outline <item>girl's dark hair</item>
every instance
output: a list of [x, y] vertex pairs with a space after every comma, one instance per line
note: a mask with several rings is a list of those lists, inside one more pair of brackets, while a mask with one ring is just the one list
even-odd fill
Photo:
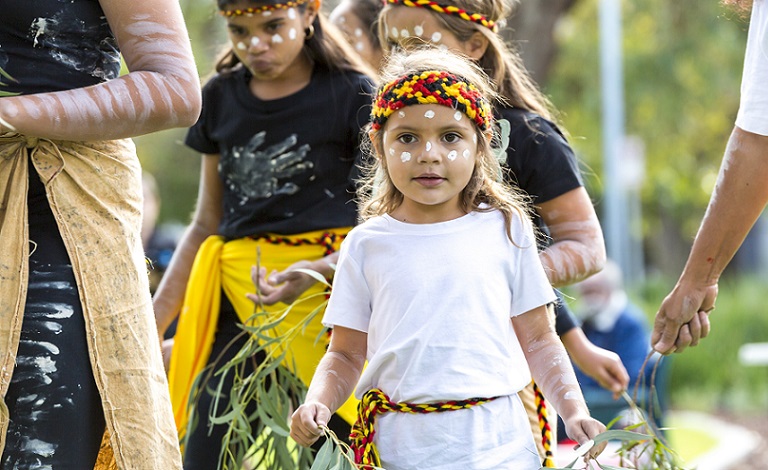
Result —
[[[311, 59], [315, 65], [328, 70], [345, 72], [349, 71], [356, 72], [372, 77], [376, 77], [376, 72], [368, 64], [364, 62], [348, 43], [338, 29], [329, 23], [322, 12], [318, 11], [312, 25], [314, 29], [314, 35], [310, 38], [305, 40], [303, 51]], [[219, 58], [215, 66], [216, 73], [228, 73], [241, 62], [234, 53], [230, 43]], [[231, 0], [217, 0], [217, 5], [220, 10], [224, 10], [228, 6], [236, 3]], [[247, 3], [258, 5], [272, 2], [254, 0]], [[295, 7], [304, 12], [307, 7], [307, 3]], [[237, 4], [242, 4], [242, 0], [238, 0]]]

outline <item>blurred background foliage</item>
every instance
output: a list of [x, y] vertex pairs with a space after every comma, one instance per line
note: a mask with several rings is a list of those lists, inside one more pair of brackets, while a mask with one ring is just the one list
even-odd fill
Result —
[[[626, 133], [638, 141], [646, 157], [638, 194], [642, 216], [634, 228], [643, 241], [647, 281], [629, 287], [633, 299], [643, 306], [650, 320], [681, 270], [716, 179], [719, 163], [738, 108], [740, 78], [748, 21], [713, 0], [627, 0], [622, 2]], [[600, 215], [603, 194], [598, 19], [599, 0], [522, 0], [504, 35], [518, 46], [531, 72], [559, 110], [559, 119], [581, 160], [590, 194]], [[673, 406], [706, 410], [725, 408], [731, 410], [765, 409], [768, 399], [768, 368], [739, 367], [737, 353], [741, 343], [768, 340], [768, 321], [762, 296], [766, 286], [765, 279], [739, 269], [738, 258], [722, 281], [711, 337], [695, 348], [671, 358], [670, 391]], [[160, 221], [188, 223], [197, 197], [200, 156], [183, 145], [185, 130], [181, 129], [136, 138], [144, 169], [154, 174], [159, 184], [162, 203]], [[188, 25], [202, 83], [211, 74], [216, 56], [226, 42], [222, 21], [215, 12], [214, 0], [180, 0]], [[323, 8], [328, 12], [337, 1], [326, 1]]]

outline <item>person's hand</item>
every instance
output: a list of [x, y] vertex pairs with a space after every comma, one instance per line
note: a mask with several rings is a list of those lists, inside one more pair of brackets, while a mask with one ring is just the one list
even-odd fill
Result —
[[584, 456], [585, 460], [597, 458], [606, 447], [607, 442], [603, 442], [590, 447], [588, 443], [601, 433], [606, 431], [606, 426], [602, 423], [586, 414], [579, 414], [574, 417], [563, 420], [566, 428], [566, 433], [570, 439], [574, 440], [581, 446], [586, 444], [588, 446]]
[[614, 352], [599, 347], [589, 342], [577, 353], [572, 355], [575, 364], [587, 375], [594, 379], [605, 389], [612, 392], [614, 400], [619, 398], [622, 392], [628, 389], [630, 377], [619, 356]]
[[309, 261], [300, 261], [295, 263], [282, 272], [272, 271], [268, 276], [266, 268], [253, 266], [251, 270], [251, 277], [258, 290], [259, 294], [246, 294], [249, 299], [255, 303], [261, 303], [265, 305], [273, 305], [279, 302], [290, 304], [297, 300], [304, 292], [318, 281], [307, 274], [294, 270], [299, 269], [312, 269], [313, 264]]
[[291, 418], [290, 435], [298, 444], [307, 447], [311, 446], [323, 433], [321, 427], [326, 426], [331, 416], [330, 410], [324, 405], [318, 402], [310, 402], [302, 405], [294, 412]]
[[596, 346], [588, 339], [580, 327], [575, 327], [564, 334], [561, 339], [575, 365], [587, 375], [594, 379], [604, 388], [612, 392], [614, 399], [618, 399], [623, 391], [629, 387], [629, 375], [619, 356], [614, 352]]
[[695, 286], [678, 280], [677, 285], [663, 301], [656, 315], [651, 340], [651, 345], [653, 349], [662, 354], [667, 355], [673, 352], [680, 353], [690, 346], [696, 346], [702, 338], [708, 336], [710, 329], [709, 314], [714, 308], [718, 290], [717, 283], [704, 286]]

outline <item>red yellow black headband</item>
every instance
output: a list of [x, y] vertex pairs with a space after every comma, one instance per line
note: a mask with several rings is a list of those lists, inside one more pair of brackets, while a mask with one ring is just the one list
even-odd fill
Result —
[[264, 4], [254, 7], [250, 7], [243, 9], [219, 10], [219, 14], [223, 16], [228, 17], [247, 15], [253, 15], [267, 11], [271, 11], [279, 9], [287, 9], [300, 6], [301, 5], [309, 2], [311, 0], [292, 0], [280, 3], [270, 3]]
[[433, 10], [439, 13], [458, 16], [464, 20], [476, 23], [486, 27], [494, 32], [498, 31], [496, 22], [488, 19], [483, 15], [476, 13], [470, 13], [456, 6], [440, 4], [430, 0], [384, 0], [382, 2], [397, 5], [401, 5], [409, 7], [419, 7]]
[[474, 85], [455, 75], [442, 71], [429, 70], [418, 73], [406, 75], [384, 85], [380, 88], [374, 101], [371, 113], [371, 124], [373, 130], [380, 130], [391, 114], [400, 109], [408, 106], [420, 104], [439, 104], [462, 112], [483, 131], [489, 129], [491, 122], [491, 107]]

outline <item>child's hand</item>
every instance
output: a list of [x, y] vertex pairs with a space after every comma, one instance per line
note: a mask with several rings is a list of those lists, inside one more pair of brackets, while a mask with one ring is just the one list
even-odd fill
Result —
[[306, 447], [310, 446], [323, 434], [321, 426], [326, 426], [330, 418], [331, 414], [327, 406], [317, 402], [310, 402], [302, 405], [294, 412], [291, 418], [290, 435], [298, 444]]
[[[606, 430], [605, 425], [599, 421], [586, 415], [579, 415], [564, 421], [566, 426], [566, 432], [568, 437], [582, 445], [593, 439], [599, 434]], [[607, 443], [603, 442], [590, 448], [586, 454], [584, 459], [595, 459], [604, 449]]]
[[252, 280], [258, 289], [260, 295], [247, 293], [246, 296], [255, 303], [261, 303], [265, 305], [273, 305], [279, 302], [290, 304], [297, 300], [304, 292], [317, 282], [314, 278], [295, 269], [301, 268], [306, 269], [312, 269], [312, 264], [308, 261], [301, 261], [292, 265], [283, 272], [272, 271], [268, 276], [266, 268], [253, 266], [251, 272], [251, 276]]

